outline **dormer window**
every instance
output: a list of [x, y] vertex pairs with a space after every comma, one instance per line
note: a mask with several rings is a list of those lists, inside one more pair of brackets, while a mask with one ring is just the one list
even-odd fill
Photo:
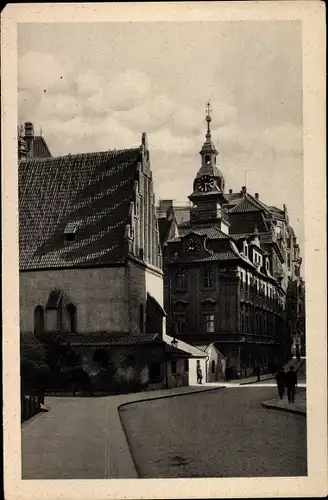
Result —
[[74, 242], [76, 238], [76, 234], [78, 230], [79, 226], [79, 223], [73, 222], [71, 222], [66, 225], [64, 232], [65, 241], [70, 242]]

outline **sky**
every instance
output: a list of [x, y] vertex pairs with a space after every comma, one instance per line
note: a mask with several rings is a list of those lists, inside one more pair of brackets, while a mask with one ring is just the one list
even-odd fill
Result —
[[210, 99], [212, 108], [212, 139], [219, 153], [218, 164], [225, 177], [227, 189], [239, 191], [244, 184], [252, 195], [257, 191], [264, 202], [281, 208], [286, 203], [291, 224], [294, 228], [302, 250], [304, 237], [303, 194], [302, 98], [302, 40], [301, 23], [296, 21], [215, 21], [217, 22], [110, 23], [20, 24], [18, 31], [18, 77], [19, 123], [33, 121], [36, 134], [42, 133], [54, 156], [73, 153], [137, 147], [141, 142], [141, 133], [147, 131], [156, 199], [175, 199], [177, 203], [185, 202], [192, 191], [193, 180], [200, 165], [200, 149], [205, 139], [205, 102]]

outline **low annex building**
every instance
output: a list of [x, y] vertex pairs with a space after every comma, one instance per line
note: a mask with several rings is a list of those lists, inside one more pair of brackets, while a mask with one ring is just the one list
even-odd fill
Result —
[[187, 356], [163, 342], [165, 327], [165, 313], [163, 309], [162, 259], [147, 138], [144, 132], [140, 147], [130, 149], [67, 155], [53, 158], [43, 138], [35, 138], [32, 124], [28, 122], [18, 136], [19, 164], [19, 236], [20, 258], [20, 328], [25, 341], [35, 335], [60, 333], [80, 354], [85, 369], [91, 377], [97, 374], [106, 357], [116, 365], [115, 374], [123, 384], [135, 382], [143, 389], [188, 384], [187, 371], [178, 383], [174, 377], [169, 378], [167, 364], [172, 359]]

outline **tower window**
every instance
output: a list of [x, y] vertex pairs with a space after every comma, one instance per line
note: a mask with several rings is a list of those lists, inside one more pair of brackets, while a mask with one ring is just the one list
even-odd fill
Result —
[[211, 159], [210, 155], [205, 155], [205, 162], [206, 164], [210, 164], [211, 160]]

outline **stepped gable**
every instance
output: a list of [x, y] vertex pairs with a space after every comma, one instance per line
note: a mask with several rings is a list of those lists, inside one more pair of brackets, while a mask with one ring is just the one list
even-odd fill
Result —
[[33, 145], [33, 154], [32, 156], [36, 158], [41, 158], [52, 157], [51, 153], [48, 147], [46, 142], [42, 136], [34, 136]]
[[[33, 158], [19, 163], [19, 230], [20, 270], [83, 267], [112, 264], [124, 261], [128, 251], [125, 241], [125, 233], [128, 220], [130, 204], [134, 196], [134, 184], [137, 178], [138, 164], [141, 160], [140, 148], [94, 153], [77, 154], [50, 158]], [[70, 232], [73, 240], [68, 242], [64, 232]]]

